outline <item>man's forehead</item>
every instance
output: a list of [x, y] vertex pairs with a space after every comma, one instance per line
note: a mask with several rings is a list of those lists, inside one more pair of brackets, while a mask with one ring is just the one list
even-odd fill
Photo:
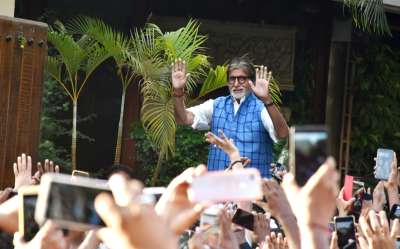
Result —
[[247, 76], [247, 74], [244, 70], [240, 69], [234, 69], [230, 71], [229, 74], [231, 76]]

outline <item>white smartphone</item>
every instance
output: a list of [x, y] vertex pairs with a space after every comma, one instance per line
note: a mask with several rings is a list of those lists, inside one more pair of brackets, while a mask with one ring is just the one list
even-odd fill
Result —
[[107, 181], [78, 176], [74, 176], [63, 174], [54, 174], [52, 173], [43, 175], [41, 181], [35, 214], [36, 221], [41, 225], [47, 220], [50, 219], [57, 223], [62, 228], [66, 228], [72, 230], [79, 230], [84, 231], [103, 226], [104, 224], [99, 216], [96, 212], [94, 206], [94, 201], [97, 195], [102, 192], [110, 192]]
[[208, 202], [215, 203], [229, 201], [244, 201], [257, 200], [262, 198], [261, 177], [259, 171], [253, 168], [244, 169], [231, 171], [219, 171], [209, 172], [203, 175], [199, 176], [193, 178], [189, 192], [189, 198], [195, 202]]
[[391, 171], [391, 166], [393, 161], [394, 151], [389, 149], [384, 149], [380, 148], [377, 150], [376, 169], [375, 174], [375, 178], [381, 180], [386, 180], [389, 178]]

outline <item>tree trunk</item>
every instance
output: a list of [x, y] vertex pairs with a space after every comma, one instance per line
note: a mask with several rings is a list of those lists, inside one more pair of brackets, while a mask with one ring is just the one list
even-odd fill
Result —
[[121, 100], [120, 115], [118, 127], [117, 141], [115, 151], [115, 155], [114, 164], [120, 164], [121, 154], [122, 141], [123, 129], [123, 125], [124, 109], [126, 92], [126, 88], [123, 88]]
[[162, 160], [162, 154], [159, 154], [159, 155], [156, 168], [152, 178], [151, 185], [151, 186], [155, 186], [156, 183], [158, 179], [160, 173]]
[[71, 158], [72, 170], [76, 170], [77, 169], [76, 164], [76, 156], [77, 138], [77, 127], [76, 129], [77, 123], [77, 100], [74, 100], [73, 103], [73, 121], [72, 134], [71, 153]]

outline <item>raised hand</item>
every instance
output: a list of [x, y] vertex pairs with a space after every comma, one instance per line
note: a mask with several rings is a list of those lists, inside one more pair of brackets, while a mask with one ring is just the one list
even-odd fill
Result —
[[352, 205], [356, 199], [353, 197], [349, 200], [344, 200], [344, 186], [339, 193], [338, 197], [336, 199], [336, 205], [339, 212], [339, 216], [346, 216], [348, 211], [349, 211]]
[[182, 89], [185, 87], [189, 74], [187, 73], [186, 62], [180, 58], [178, 60], [177, 58], [173, 64], [172, 62], [171, 68], [172, 66], [172, 71], [171, 75], [172, 79], [172, 84], [174, 89]]
[[269, 90], [269, 85], [271, 81], [272, 77], [272, 73], [270, 70], [269, 73], [266, 66], [260, 66], [262, 67], [256, 69], [256, 80], [255, 84], [250, 80], [249, 79], [249, 84], [251, 88], [254, 93], [259, 99], [265, 103], [265, 102], [270, 101]]
[[23, 154], [17, 158], [17, 163], [13, 163], [13, 169], [15, 178], [14, 189], [17, 190], [21, 187], [27, 185], [29, 185], [33, 184], [32, 179], [32, 160], [30, 156], [25, 156], [27, 155]]
[[384, 191], [384, 183], [383, 181], [379, 181], [379, 182], [375, 187], [374, 191], [373, 192], [373, 199], [372, 203], [373, 205], [373, 209], [377, 212], [383, 210], [386, 199]]
[[54, 165], [54, 162], [48, 159], [45, 159], [44, 163], [44, 167], [39, 161], [37, 164], [37, 170], [33, 176], [32, 178], [35, 183], [38, 184], [40, 183], [41, 176], [45, 173], [59, 173], [60, 169], [61, 168], [57, 165]]
[[239, 151], [237, 147], [235, 145], [233, 140], [226, 137], [226, 136], [222, 130], [219, 130], [219, 133], [220, 137], [211, 132], [207, 132], [205, 135], [205, 140], [211, 144], [218, 146], [221, 149], [228, 155], [231, 161], [234, 160], [238, 160], [240, 157]]
[[369, 217], [360, 216], [359, 221], [359, 227], [361, 231], [359, 231], [358, 241], [361, 249], [383, 249], [381, 248], [390, 249], [396, 249], [396, 236], [399, 230], [399, 221], [397, 218], [394, 222], [391, 231], [389, 229], [389, 223], [385, 211], [380, 211], [378, 215], [374, 210], [370, 210], [367, 215]]

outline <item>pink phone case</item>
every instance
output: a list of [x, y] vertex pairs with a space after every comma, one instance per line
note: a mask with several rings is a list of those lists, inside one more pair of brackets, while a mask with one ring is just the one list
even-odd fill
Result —
[[230, 171], [225, 171], [209, 172], [204, 175], [193, 178], [189, 192], [190, 199], [195, 202], [213, 202], [211, 203], [229, 201], [241, 201], [261, 199], [262, 197], [261, 179], [259, 171], [253, 168]]
[[343, 197], [346, 201], [351, 199], [352, 198], [353, 186], [353, 181], [354, 177], [349, 175], [347, 175], [345, 176], [344, 189], [344, 193]]

